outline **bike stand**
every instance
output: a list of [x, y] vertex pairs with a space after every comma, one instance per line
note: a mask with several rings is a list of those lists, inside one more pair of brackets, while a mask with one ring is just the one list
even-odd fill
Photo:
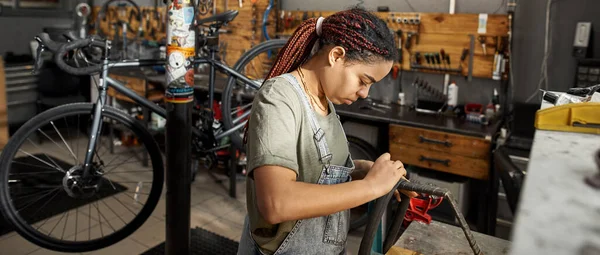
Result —
[[[191, 115], [193, 104], [193, 82], [194, 76], [187, 75], [189, 70], [193, 73], [193, 64], [188, 58], [195, 55], [195, 45], [179, 45], [177, 38], [173, 36], [174, 29], [188, 31], [189, 38], [196, 39], [195, 30], [190, 28], [193, 24], [194, 7], [190, 1], [168, 1], [165, 15], [170, 19], [166, 22], [167, 44], [165, 70], [166, 85], [165, 97], [167, 114], [165, 143], [166, 158], [166, 236], [164, 254], [171, 255], [190, 255], [191, 237], [190, 223], [191, 191], [191, 176], [190, 172], [191, 166]], [[189, 13], [191, 9], [192, 18], [185, 18]]]

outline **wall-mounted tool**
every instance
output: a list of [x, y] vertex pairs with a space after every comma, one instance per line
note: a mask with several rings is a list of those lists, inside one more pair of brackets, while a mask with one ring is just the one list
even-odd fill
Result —
[[484, 57], [485, 56], [487, 55], [486, 44], [486, 37], [484, 36], [479, 36], [478, 38], [479, 44], [480, 42], [482, 49]]
[[405, 47], [408, 50], [410, 50], [412, 45], [411, 46], [412, 41], [412, 37], [418, 34], [414, 32], [407, 32], [407, 37]]
[[402, 50], [402, 39], [403, 31], [400, 29], [399, 28], [396, 32], [396, 33], [398, 40], [398, 61], [401, 65], [403, 61]]

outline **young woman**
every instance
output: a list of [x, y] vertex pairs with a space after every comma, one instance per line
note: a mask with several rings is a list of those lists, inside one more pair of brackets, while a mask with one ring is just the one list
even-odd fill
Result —
[[[350, 104], [358, 99], [367, 97], [370, 86], [385, 77], [391, 69], [396, 56], [394, 39], [385, 22], [363, 9], [355, 8], [336, 13], [326, 18], [308, 19], [296, 30], [280, 53], [266, 80], [255, 97], [246, 135], [248, 167], [247, 190], [247, 215], [238, 254], [344, 254], [349, 225], [349, 210], [387, 194], [406, 172], [401, 161], [391, 161], [389, 153], [385, 153], [374, 162], [351, 159], [345, 134], [332, 104]], [[412, 198], [417, 194], [408, 193]]]

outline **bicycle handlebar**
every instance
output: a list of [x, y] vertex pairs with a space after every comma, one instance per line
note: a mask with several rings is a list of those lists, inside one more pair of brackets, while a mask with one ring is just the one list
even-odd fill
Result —
[[62, 69], [66, 72], [75, 75], [88, 75], [93, 73], [98, 72], [102, 69], [102, 66], [100, 65], [76, 68], [66, 64], [63, 58], [68, 52], [76, 49], [91, 46], [95, 46], [104, 47], [104, 42], [98, 41], [91, 38], [87, 38], [83, 39], [77, 40], [61, 45], [55, 54], [54, 59], [56, 64]]
[[39, 46], [42, 46], [46, 48], [52, 52], [54, 53], [63, 45], [60, 43], [54, 42], [50, 37], [48, 33], [41, 33], [36, 36], [36, 40], [42, 45]]

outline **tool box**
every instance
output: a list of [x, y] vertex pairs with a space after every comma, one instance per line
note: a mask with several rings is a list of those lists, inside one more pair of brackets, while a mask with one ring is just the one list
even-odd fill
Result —
[[536, 111], [535, 125], [536, 129], [543, 130], [561, 131], [572, 132], [585, 133], [600, 134], [600, 103], [594, 102], [588, 102], [584, 103], [574, 103], [550, 107]]

